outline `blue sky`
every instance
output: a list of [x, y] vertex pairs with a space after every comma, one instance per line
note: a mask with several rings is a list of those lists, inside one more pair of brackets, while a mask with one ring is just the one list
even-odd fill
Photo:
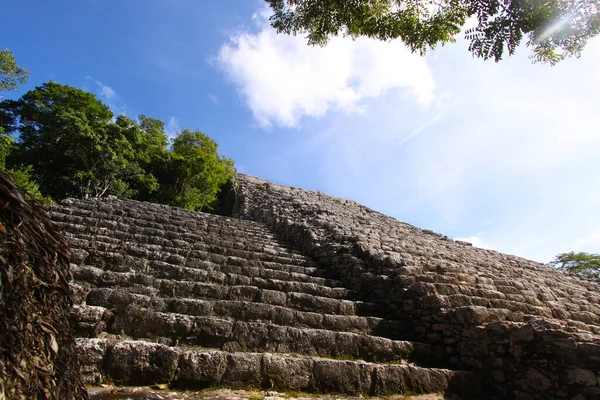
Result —
[[464, 39], [433, 51], [423, 58], [409, 53], [400, 42], [383, 43], [369, 40], [333, 39], [326, 48], [309, 48], [303, 38], [277, 35], [269, 28], [263, 0], [130, 0], [121, 2], [104, 0], [56, 0], [51, 2], [23, 0], [3, 5], [3, 39], [0, 47], [12, 49], [20, 65], [31, 71], [30, 83], [8, 97], [15, 97], [50, 79], [94, 92], [116, 112], [133, 117], [143, 114], [164, 120], [171, 134], [184, 127], [201, 130], [219, 142], [221, 154], [234, 159], [239, 171], [287, 185], [316, 190], [357, 201], [400, 220], [481, 246], [545, 262], [561, 251], [600, 251], [600, 39], [591, 40], [580, 59], [567, 60], [555, 67], [530, 64], [526, 47], [519, 49], [515, 56], [498, 64], [472, 59]]

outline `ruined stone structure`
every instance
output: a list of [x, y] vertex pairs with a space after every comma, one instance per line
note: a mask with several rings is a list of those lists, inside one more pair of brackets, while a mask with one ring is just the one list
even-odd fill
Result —
[[109, 382], [121, 385], [168, 384], [172, 387], [249, 386], [287, 390], [374, 395], [445, 392], [447, 398], [600, 399], [600, 320], [599, 285], [520, 258], [478, 248], [400, 222], [355, 203], [314, 192], [277, 185], [248, 176], [239, 175], [232, 216], [224, 217], [125, 200], [68, 201], [50, 208], [50, 215], [65, 235], [72, 249], [73, 288], [75, 299], [71, 322], [85, 355], [83, 371], [88, 385]]

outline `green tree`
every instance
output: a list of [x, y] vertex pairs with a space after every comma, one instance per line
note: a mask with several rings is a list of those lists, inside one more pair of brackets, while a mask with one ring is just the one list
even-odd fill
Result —
[[48, 82], [25, 94], [18, 100], [6, 100], [0, 104], [0, 111], [4, 116], [2, 120], [8, 133], [18, 133], [17, 150], [8, 159], [15, 165], [31, 166], [31, 172], [37, 177], [41, 192], [56, 199], [73, 196], [87, 197], [92, 196], [98, 197], [110, 193], [121, 195], [127, 194], [128, 185], [121, 177], [121, 173], [128, 168], [131, 160], [135, 158], [135, 152], [119, 125], [111, 123], [113, 115], [109, 108], [91, 94], [75, 88], [53, 82]]
[[0, 91], [13, 90], [17, 88], [19, 84], [24, 84], [29, 76], [28, 71], [18, 66], [13, 54], [10, 50], [6, 49], [4, 50], [0, 50]]
[[6, 161], [14, 151], [17, 148], [14, 137], [7, 135], [0, 134], [0, 169], [6, 172], [8, 176], [10, 176], [15, 184], [19, 187], [26, 198], [33, 199], [49, 203], [54, 202], [51, 198], [42, 195], [38, 184], [34, 176], [31, 166], [20, 165], [8, 170], [6, 167]]
[[232, 178], [234, 173], [233, 160], [219, 156], [217, 143], [199, 131], [192, 131], [184, 128], [174, 139], [167, 163], [165, 164], [160, 179], [161, 187], [159, 195], [161, 202], [191, 210], [212, 210], [220, 188]]
[[556, 267], [561, 270], [591, 277], [600, 277], [600, 255], [583, 252], [571, 252], [565, 253], [558, 254], [554, 260], [549, 264]]
[[[51, 198], [43, 196], [40, 191], [39, 186], [33, 176], [33, 172], [31, 166], [21, 166], [11, 169], [6, 170], [6, 161], [16, 149], [15, 138], [5, 133], [5, 130], [2, 124], [11, 118], [3, 113], [0, 113], [0, 169], [6, 171], [13, 181], [22, 191], [25, 197], [29, 199], [34, 199], [46, 202], [52, 202]], [[18, 66], [15, 60], [14, 56], [10, 50], [6, 49], [0, 51], [0, 91], [13, 90], [17, 88], [19, 84], [25, 84], [30, 73], [24, 69]]]
[[127, 140], [133, 152], [129, 157], [129, 161], [121, 173], [122, 180], [127, 186], [127, 193], [120, 194], [121, 196], [134, 198], [138, 200], [146, 201], [152, 199], [151, 194], [159, 189], [159, 183], [155, 175], [168, 160], [168, 139], [164, 129], [164, 122], [142, 115], [138, 116], [138, 122], [122, 115], [116, 118], [115, 124]]
[[23, 188], [34, 197], [49, 196], [55, 199], [70, 197], [99, 197], [110, 194], [120, 197], [165, 203], [193, 210], [212, 209], [220, 189], [234, 174], [233, 161], [219, 156], [217, 143], [199, 131], [183, 130], [173, 142], [171, 150], [162, 121], [141, 115], [135, 120], [122, 115], [114, 119], [111, 110], [92, 94], [69, 86], [49, 82], [28, 92], [17, 100], [6, 100], [0, 103], [0, 126], [5, 132], [0, 138], [0, 168], [8, 167]]
[[579, 57], [587, 41], [600, 32], [600, 6], [597, 0], [357, 0], [266, 0], [274, 11], [270, 22], [279, 33], [296, 34], [307, 34], [308, 43], [312, 45], [325, 45], [330, 37], [340, 34], [356, 37], [363, 36], [384, 40], [400, 38], [413, 52], [425, 53], [428, 48], [454, 41], [456, 36], [469, 18], [475, 18], [478, 25], [465, 31], [466, 38], [470, 41], [469, 49], [475, 57], [500, 61], [507, 51], [511, 56], [523, 38], [527, 37], [526, 45], [532, 48], [532, 61], [548, 62], [552, 65], [570, 56]]
[[0, 131], [0, 169], [6, 169], [6, 162], [7, 158], [11, 155], [16, 147], [15, 143], [15, 139], [11, 136], [2, 134]]

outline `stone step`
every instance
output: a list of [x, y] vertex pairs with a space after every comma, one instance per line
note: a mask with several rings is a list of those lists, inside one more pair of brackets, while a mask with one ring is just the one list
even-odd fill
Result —
[[[278, 240], [269, 229], [262, 225], [258, 224], [251, 230], [237, 228], [236, 226], [241, 220], [226, 218], [222, 221], [227, 225], [223, 225], [218, 229], [214, 229], [214, 224], [207, 225], [203, 228], [196, 225], [192, 226], [186, 221], [169, 220], [161, 224], [154, 221], [149, 221], [142, 218], [137, 219], [100, 213], [84, 217], [71, 214], [66, 214], [51, 210], [50, 215], [55, 222], [67, 229], [71, 227], [76, 230], [78, 225], [86, 227], [89, 232], [100, 233], [108, 231], [130, 234], [141, 234], [152, 237], [189, 239], [194, 242], [200, 241], [218, 244], [224, 240], [228, 242], [226, 247], [230, 247], [230, 244], [241, 245], [255, 242], [264, 244], [267, 250], [270, 249], [291, 255], [303, 257], [302, 253], [290, 246]], [[75, 213], [79, 210], [71, 210]], [[230, 240], [235, 237], [238, 240]]]
[[67, 222], [56, 222], [63, 232], [74, 236], [79, 235], [85, 238], [112, 237], [121, 241], [129, 241], [137, 243], [189, 248], [191, 242], [197, 248], [204, 249], [209, 248], [210, 251], [221, 252], [229, 251], [233, 249], [250, 252], [250, 258], [256, 258], [260, 255], [270, 257], [277, 262], [297, 264], [302, 263], [306, 266], [316, 266], [315, 262], [308, 259], [304, 255], [296, 253], [291, 249], [280, 244], [273, 239], [267, 239], [261, 236], [244, 236], [244, 240], [230, 240], [230, 236], [211, 234], [169, 233], [160, 228], [150, 230], [148, 229], [141, 231], [137, 228], [128, 231], [71, 224]]
[[[272, 278], [294, 280], [304, 282], [309, 282], [333, 286], [339, 285], [339, 281], [323, 277], [326, 271], [313, 267], [309, 267], [293, 264], [283, 264], [269, 260], [263, 260], [258, 253], [249, 256], [256, 258], [245, 258], [249, 253], [233, 249], [227, 250], [224, 255], [200, 249], [181, 246], [177, 247], [172, 247], [145, 245], [135, 242], [124, 241], [108, 237], [95, 237], [91, 240], [87, 241], [84, 236], [68, 238], [72, 248], [85, 250], [88, 254], [92, 252], [101, 258], [103, 253], [119, 253], [125, 256], [137, 257], [147, 261], [157, 260], [183, 266], [198, 264], [204, 269], [215, 269], [223, 266], [240, 267], [253, 267], [263, 270], [276, 271], [281, 276]], [[252, 276], [259, 276], [255, 271]], [[86, 260], [76, 260], [81, 263]], [[294, 263], [290, 258], [289, 262]]]
[[303, 307], [308, 307], [307, 311], [322, 311], [311, 309], [310, 304], [326, 304], [326, 308], [333, 308], [339, 310], [335, 313], [350, 314], [363, 314], [369, 310], [376, 310], [377, 308], [374, 304], [344, 300], [353, 297], [354, 293], [345, 288], [324, 286], [313, 283], [289, 281], [277, 279], [245, 276], [239, 274], [177, 266], [164, 262], [154, 261], [146, 265], [138, 265], [132, 273], [130, 266], [133, 264], [122, 263], [122, 257], [118, 254], [114, 254], [112, 258], [105, 257], [104, 269], [96, 267], [72, 265], [71, 269], [75, 280], [88, 282], [100, 286], [107, 286], [105, 282], [126, 281], [130, 279], [136, 279], [143, 282], [152, 282], [156, 279], [173, 281], [203, 283], [211, 283], [219, 285], [238, 286], [254, 286], [258, 288], [282, 292], [292, 292], [302, 295], [311, 296], [315, 299], [305, 298]]
[[249, 261], [268, 262], [305, 268], [314, 272], [317, 264], [304, 256], [295, 255], [284, 249], [277, 250], [272, 247], [266, 248], [263, 241], [254, 245], [229, 242], [221, 238], [214, 239], [215, 243], [206, 243], [206, 237], [201, 238], [171, 239], [166, 239], [159, 237], [125, 233], [116, 231], [95, 231], [88, 229], [84, 230], [85, 226], [62, 225], [57, 223], [73, 247], [86, 248], [105, 248], [125, 246], [133, 247], [141, 252], [154, 251], [169, 252], [180, 255], [186, 255], [191, 251], [210, 255], [221, 260], [225, 256], [232, 256], [241, 258]]
[[81, 305], [75, 304], [70, 311], [69, 318], [69, 322], [76, 337], [88, 337], [92, 338], [101, 335], [103, 332], [107, 332], [108, 326], [114, 317], [113, 313], [111, 311], [104, 307], [88, 305]]
[[[369, 312], [374, 306], [368, 303], [356, 302], [321, 297], [292, 292], [285, 292], [261, 289], [255, 286], [237, 285], [228, 286], [218, 285], [209, 285], [198, 283], [186, 287], [174, 285], [167, 281], [156, 282], [160, 287], [151, 287], [141, 284], [119, 288], [113, 286], [90, 288], [86, 295], [85, 300], [87, 304], [104, 306], [104, 304], [97, 303], [98, 299], [107, 298], [114, 293], [125, 293], [130, 292], [136, 295], [140, 295], [150, 298], [162, 299], [167, 298], [183, 298], [201, 301], [243, 301], [284, 307], [298, 311], [339, 316], [363, 316], [372, 317], [373, 313]], [[182, 296], [184, 290], [189, 292]], [[180, 287], [179, 293], [175, 288]]]
[[[307, 311], [314, 311], [307, 299], [301, 292], [274, 290], [245, 284], [231, 285], [207, 282], [183, 281], [156, 278], [150, 275], [138, 273], [106, 271], [98, 268], [87, 266], [79, 267], [72, 264], [72, 271], [75, 281], [70, 283], [77, 298], [75, 304], [83, 303], [88, 293], [96, 287], [117, 289], [118, 288], [126, 289], [132, 292], [151, 296], [178, 297], [202, 300], [210, 299], [215, 300], [243, 300], [290, 307], [290, 309], [302, 302], [300, 309]], [[313, 300], [317, 306], [331, 299], [339, 300], [339, 302], [329, 304], [328, 309], [336, 311], [336, 315], [376, 316], [379, 308], [376, 304], [359, 301], [345, 300], [345, 290], [329, 293], [335, 297], [316, 296]], [[286, 289], [302, 289], [302, 285], [293, 286], [289, 281], [286, 285]]]
[[73, 304], [84, 304], [88, 293], [94, 288], [94, 285], [86, 282], [78, 282], [73, 280], [69, 282], [69, 285], [71, 297]]
[[[230, 288], [229, 293], [230, 300], [210, 300], [176, 297], [162, 297], [155, 295], [148, 295], [146, 290], [139, 294], [134, 288], [130, 288], [125, 292], [119, 289], [107, 288], [98, 288], [90, 290], [86, 304], [95, 312], [98, 306], [109, 310], [121, 308], [123, 304], [148, 308], [158, 311], [193, 316], [210, 316], [224, 319], [237, 320], [249, 322], [267, 322], [289, 327], [323, 329], [340, 332], [363, 333], [377, 336], [397, 338], [405, 331], [405, 326], [398, 321], [389, 321], [374, 317], [367, 317], [327, 314], [303, 311], [285, 306], [285, 299], [279, 299], [269, 292], [257, 291], [250, 287], [239, 286]], [[84, 329], [88, 321], [90, 312], [84, 305], [78, 305], [75, 310], [81, 314]], [[99, 320], [92, 320], [92, 325], [96, 326]], [[80, 319], [76, 319], [74, 323], [79, 324]]]
[[[590, 312], [573, 311], [569, 312], [560, 307], [565, 305], [552, 296], [549, 300], [540, 300], [536, 296], [543, 298], [543, 294], [532, 292], [527, 295], [527, 290], [517, 290], [514, 286], [504, 285], [495, 286], [480, 284], [463, 285], [439, 282], [437, 277], [427, 281], [420, 275], [413, 276], [417, 281], [408, 288], [409, 293], [418, 296], [445, 296], [440, 298], [445, 303], [452, 307], [477, 306], [482, 306], [498, 310], [505, 310], [526, 315], [536, 315], [548, 318], [555, 317], [562, 319], [568, 319], [569, 315], [573, 319], [589, 325], [591, 330], [593, 326], [599, 327], [600, 323], [598, 316]], [[499, 280], [500, 283], [506, 283], [506, 280]]]
[[[86, 265], [79, 266], [71, 263], [71, 270], [76, 283], [86, 283], [100, 287], [110, 287], [114, 286], [125, 287], [140, 285], [150, 288], [155, 288], [170, 296], [178, 296], [200, 298], [206, 298], [231, 299], [227, 294], [226, 298], [221, 297], [223, 292], [229, 293], [228, 285], [239, 286], [252, 286], [254, 291], [264, 290], [269, 291], [305, 293], [323, 297], [348, 301], [354, 296], [354, 292], [343, 288], [333, 288], [311, 284], [287, 282], [276, 280], [267, 280], [260, 278], [253, 279], [233, 274], [223, 274], [219, 272], [206, 271], [194, 276], [198, 278], [205, 277], [200, 281], [191, 279], [183, 281], [160, 277], [165, 275], [165, 271], [152, 275], [150, 265], [144, 265], [136, 267], [138, 271], [131, 272], [128, 267], [128, 272], [113, 271]], [[363, 315], [371, 313], [377, 309], [374, 304], [356, 301], [354, 309], [347, 310], [344, 312]], [[285, 293], [272, 293], [277, 298], [286, 298]], [[271, 289], [280, 285], [284, 290]], [[214, 297], [209, 293], [216, 293], [219, 297]], [[207, 286], [212, 289], [205, 293]], [[167, 269], [167, 274], [171, 274]]]
[[325, 273], [316, 269], [261, 260], [260, 258], [250, 260], [239, 257], [239, 253], [234, 250], [225, 255], [195, 249], [156, 247], [146, 246], [133, 242], [123, 242], [109, 243], [106, 237], [92, 242], [85, 248], [88, 255], [94, 255], [101, 260], [103, 253], [116, 253], [139, 258], [146, 262], [155, 260], [167, 262], [176, 265], [209, 270], [221, 270], [221, 272], [231, 272], [248, 276], [252, 276], [313, 283], [329, 286], [340, 286], [339, 281], [319, 276]]
[[357, 396], [362, 395], [381, 396], [401, 394], [445, 393], [447, 399], [456, 394], [462, 399], [481, 398], [482, 379], [475, 373], [432, 368], [424, 368], [408, 363], [388, 364], [332, 359], [279, 353], [230, 352], [189, 347], [173, 347], [142, 341], [112, 341], [108, 339], [80, 339], [76, 342], [82, 354], [83, 373], [87, 384], [96, 385], [107, 382], [115, 382], [121, 385], [143, 385], [166, 384], [173, 388], [192, 389], [221, 386], [271, 389], [285, 391], [301, 391], [315, 393], [334, 393]]
[[[272, 322], [245, 321], [211, 316], [196, 316], [155, 311], [130, 301], [137, 295], [129, 294], [115, 300], [122, 300], [120, 305], [87, 309], [81, 306], [73, 312], [82, 314], [71, 318], [79, 332], [93, 332], [98, 336], [97, 332], [105, 326], [105, 332], [117, 335], [124, 335], [138, 339], [154, 339], [169, 345], [191, 345], [237, 351], [267, 351], [296, 353], [308, 355], [362, 359], [367, 361], [390, 362], [409, 360], [430, 365], [439, 364], [443, 355], [442, 348], [421, 343], [393, 340], [381, 337], [355, 333], [278, 325]], [[97, 301], [92, 304], [106, 304], [106, 301]]]
[[68, 216], [75, 222], [81, 221], [85, 218], [106, 218], [117, 221], [138, 221], [145, 223], [170, 224], [180, 225], [188, 229], [204, 229], [209, 228], [213, 230], [234, 226], [240, 230], [251, 232], [261, 233], [269, 230], [263, 225], [252, 221], [237, 219], [199, 212], [195, 212], [149, 203], [143, 203], [137, 202], [136, 207], [130, 207], [136, 202], [132, 201], [122, 202], [112, 202], [104, 200], [99, 203], [87, 202], [83, 200], [75, 200], [68, 204], [56, 204], [48, 207], [53, 217], [57, 220]]

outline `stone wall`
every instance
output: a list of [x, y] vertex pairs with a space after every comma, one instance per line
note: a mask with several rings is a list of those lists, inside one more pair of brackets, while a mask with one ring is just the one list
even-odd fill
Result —
[[560, 272], [546, 266], [520, 258], [473, 247], [467, 243], [454, 241], [442, 235], [403, 223], [353, 202], [314, 192], [279, 185], [244, 175], [238, 177], [239, 185], [234, 216], [263, 222], [295, 246], [313, 257], [332, 279], [338, 279], [359, 295], [359, 299], [378, 304], [378, 316], [399, 321], [390, 337], [430, 344], [438, 366], [479, 371], [485, 375], [485, 387], [489, 397], [531, 399], [585, 399], [600, 398], [598, 379], [600, 370], [599, 321], [600, 308], [598, 283]]

